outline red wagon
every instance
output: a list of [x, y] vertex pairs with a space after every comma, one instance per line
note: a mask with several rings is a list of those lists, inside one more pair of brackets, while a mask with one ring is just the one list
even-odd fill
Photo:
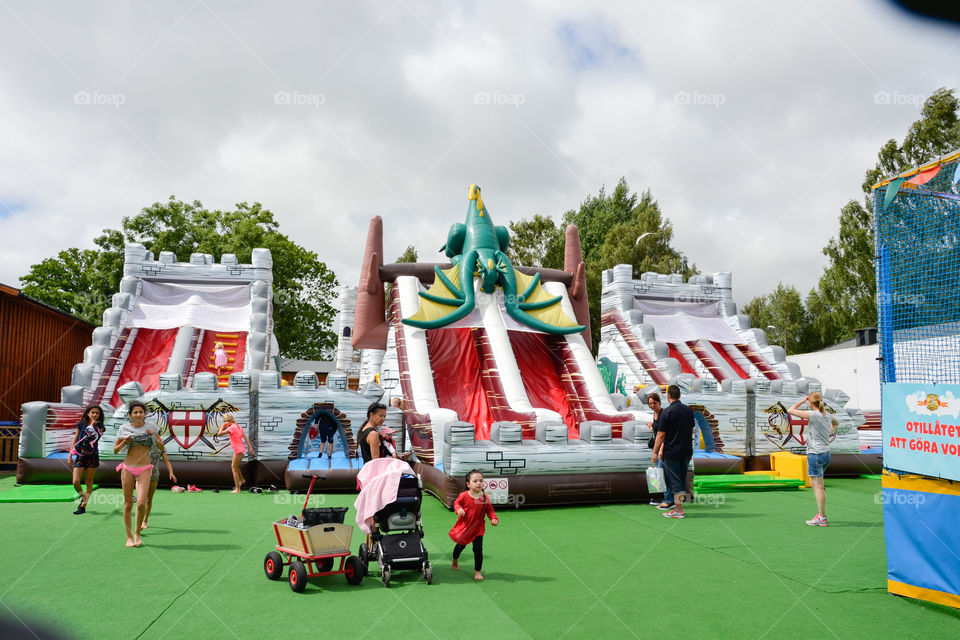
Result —
[[343, 574], [350, 585], [358, 585], [364, 577], [364, 567], [359, 558], [350, 554], [350, 549], [353, 527], [342, 523], [345, 508], [337, 509], [311, 510], [306, 509], [316, 476], [312, 477], [301, 516], [305, 519], [309, 511], [324, 511], [339, 518], [340, 522], [322, 522], [303, 529], [287, 525], [285, 519], [273, 523], [277, 544], [274, 551], [269, 552], [264, 559], [264, 571], [269, 579], [278, 580], [282, 577], [284, 565], [290, 567], [288, 576], [290, 587], [295, 593], [304, 591], [308, 579], [323, 576]]

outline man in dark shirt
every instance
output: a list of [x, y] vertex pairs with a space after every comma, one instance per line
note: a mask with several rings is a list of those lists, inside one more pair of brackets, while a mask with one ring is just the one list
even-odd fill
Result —
[[670, 405], [661, 411], [654, 450], [655, 454], [659, 451], [663, 465], [667, 491], [663, 500], [668, 503], [671, 495], [675, 507], [662, 515], [669, 518], [684, 518], [682, 503], [684, 498], [684, 483], [688, 466], [693, 454], [692, 440], [695, 423], [693, 411], [680, 401], [680, 388], [676, 385], [669, 385], [667, 393]]

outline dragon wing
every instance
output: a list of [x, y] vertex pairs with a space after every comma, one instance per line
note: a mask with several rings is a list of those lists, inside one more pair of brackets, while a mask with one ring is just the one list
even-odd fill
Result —
[[[462, 318], [472, 311], [474, 304], [472, 287], [468, 292], [464, 289], [460, 269], [461, 262], [444, 271], [434, 266], [435, 280], [428, 290], [419, 292], [421, 302], [419, 310], [408, 318], [401, 319], [404, 324], [425, 329], [439, 328]], [[470, 283], [472, 283], [472, 274], [468, 274]]]
[[561, 303], [562, 298], [548, 293], [540, 284], [540, 275], [529, 276], [512, 268], [517, 293], [516, 297], [517, 305], [505, 304], [507, 312], [516, 320], [541, 331], [554, 334], [574, 334], [584, 331], [586, 327], [578, 324], [563, 311]]

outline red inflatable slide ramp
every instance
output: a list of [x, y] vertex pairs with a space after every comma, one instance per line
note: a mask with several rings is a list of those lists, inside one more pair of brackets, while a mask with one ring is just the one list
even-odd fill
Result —
[[692, 340], [685, 343], [698, 359], [702, 362], [709, 372], [719, 383], [731, 377], [728, 374], [710, 354], [696, 341]]
[[699, 377], [689, 361], [687, 359], [676, 347], [673, 343], [668, 343], [669, 355], [678, 361], [682, 372], [694, 375], [694, 376]]
[[744, 355], [764, 376], [770, 380], [776, 380], [782, 377], [754, 350], [748, 344], [736, 344], [736, 348], [741, 351]]
[[578, 423], [568, 400], [567, 394], [561, 382], [564, 369], [563, 364], [558, 357], [547, 345], [543, 335], [524, 331], [509, 331], [509, 339], [529, 401], [533, 407], [553, 410], [560, 414], [568, 429], [568, 437], [574, 437], [578, 432]]
[[632, 353], [636, 357], [655, 384], [660, 385], [666, 385], [668, 381], [666, 377], [659, 369], [643, 347], [638, 339], [628, 327], [617, 311], [608, 311], [602, 315], [602, 325], [611, 324], [615, 326], [623, 339], [630, 348]]
[[736, 361], [726, 349], [726, 345], [711, 341], [710, 343], [736, 374], [742, 379], [749, 379], [750, 377]]
[[156, 329], [138, 328], [132, 347], [124, 363], [110, 403], [115, 407], [122, 405], [122, 400], [116, 390], [128, 382], [135, 381], [140, 383], [144, 392], [152, 391], [159, 388], [159, 375], [165, 372], [168, 365], [170, 355], [173, 349], [178, 330], [174, 328], [168, 329]]
[[495, 359], [486, 330], [481, 328], [472, 328], [474, 343], [481, 369], [481, 380], [487, 395], [487, 402], [494, 421], [511, 421], [521, 425], [523, 439], [535, 439], [537, 418], [535, 413], [520, 412], [510, 407], [504, 390]]
[[[560, 363], [561, 381], [567, 394], [568, 403], [572, 410], [577, 421], [577, 438], [579, 438], [579, 423], [586, 420], [595, 420], [610, 423], [613, 438], [619, 438], [622, 434], [623, 423], [634, 419], [633, 414], [620, 414], [608, 415], [599, 412], [590, 395], [575, 356], [565, 336], [539, 334], [544, 340], [548, 347], [555, 355], [555, 360]], [[569, 432], [567, 437], [573, 437]]]
[[489, 404], [488, 395], [481, 377], [481, 367], [471, 328], [446, 328], [427, 330], [426, 335], [438, 406], [456, 411], [461, 420], [472, 423], [475, 427], [476, 438], [489, 440], [490, 436], [490, 426], [495, 420]]

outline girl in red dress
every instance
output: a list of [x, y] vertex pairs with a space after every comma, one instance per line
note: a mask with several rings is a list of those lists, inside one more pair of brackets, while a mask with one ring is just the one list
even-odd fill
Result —
[[459, 519], [449, 533], [450, 537], [455, 543], [451, 567], [454, 571], [459, 569], [459, 557], [467, 544], [472, 542], [473, 548], [475, 572], [474, 579], [478, 581], [485, 579], [481, 573], [483, 557], [482, 552], [482, 545], [485, 528], [485, 516], [489, 517], [492, 526], [497, 526], [499, 521], [488, 496], [483, 492], [483, 476], [479, 470], [471, 470], [466, 477], [466, 490], [459, 495], [454, 504], [454, 510]]

